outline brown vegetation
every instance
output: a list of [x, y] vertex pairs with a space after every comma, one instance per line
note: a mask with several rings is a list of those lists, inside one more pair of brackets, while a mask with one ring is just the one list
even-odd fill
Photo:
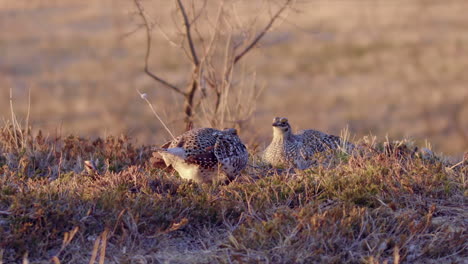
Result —
[[[365, 139], [359, 152], [352, 156], [341, 154], [336, 157], [336, 165], [331, 168], [320, 166], [303, 172], [287, 173], [248, 170], [239, 178], [228, 185], [200, 185], [188, 182], [152, 166], [149, 147], [135, 148], [129, 139], [125, 137], [91, 140], [72, 136], [65, 138], [46, 138], [40, 133], [32, 136], [24, 131], [15, 134], [27, 135], [23, 143], [15, 137], [11, 127], [3, 127], [0, 140], [1, 159], [0, 198], [0, 260], [7, 263], [28, 259], [36, 263], [81, 263], [98, 260], [102, 263], [144, 263], [148, 262], [191, 263], [349, 263], [436, 263], [445, 262], [462, 263], [467, 256], [466, 188], [467, 160], [451, 165], [442, 157], [416, 150], [410, 142], [379, 144]], [[84, 160], [95, 160], [97, 165], [92, 175], [84, 169]]]

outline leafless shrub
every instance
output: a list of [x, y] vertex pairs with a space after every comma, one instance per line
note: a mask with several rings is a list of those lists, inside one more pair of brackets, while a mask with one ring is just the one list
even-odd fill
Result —
[[[199, 8], [196, 0], [189, 1], [175, 0], [176, 8], [183, 22], [183, 27], [178, 34], [183, 36], [180, 41], [174, 40], [168, 36], [157, 22], [153, 22], [147, 13], [143, 4], [140, 0], [134, 0], [135, 5], [142, 20], [146, 33], [146, 50], [144, 66], [145, 73], [164, 87], [184, 97], [184, 109], [186, 129], [190, 129], [195, 121], [207, 121], [210, 126], [219, 127], [226, 125], [233, 125], [241, 126], [252, 114], [259, 91], [254, 78], [247, 76], [238, 81], [234, 77], [239, 75], [238, 65], [241, 60], [258, 45], [260, 41], [272, 28], [275, 23], [292, 4], [293, 0], [285, 0], [268, 18], [265, 24], [259, 27], [254, 23], [247, 25], [241, 21], [236, 12], [237, 1], [219, 1], [214, 13], [204, 0]], [[151, 51], [154, 27], [158, 27], [162, 35], [168, 43], [179, 47], [186, 55], [191, 67], [191, 74], [187, 81], [187, 87], [184, 89], [164, 79], [150, 69]], [[260, 13], [253, 16], [253, 21], [260, 20], [265, 14]], [[265, 6], [271, 8], [271, 4], [265, 1]], [[249, 71], [244, 68], [244, 74]], [[244, 81], [248, 78], [254, 81]]]

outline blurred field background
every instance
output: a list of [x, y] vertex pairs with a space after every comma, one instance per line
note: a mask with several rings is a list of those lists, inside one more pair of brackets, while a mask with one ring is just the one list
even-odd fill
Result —
[[[458, 156], [468, 149], [468, 2], [463, 0], [433, 1], [404, 0], [382, 1], [353, 0], [315, 1], [297, 1], [287, 15], [276, 24], [259, 46], [245, 57], [242, 66], [255, 75], [256, 85], [263, 91], [255, 102], [255, 111], [242, 128], [241, 137], [247, 142], [264, 146], [271, 135], [271, 119], [275, 116], [287, 116], [296, 130], [311, 128], [339, 135], [347, 125], [352, 136], [358, 139], [371, 133], [383, 141], [387, 135], [391, 139], [412, 138], [423, 147], [428, 140], [436, 152]], [[30, 95], [30, 125], [36, 130], [41, 129], [52, 135], [59, 133], [63, 135], [73, 134], [94, 137], [127, 132], [141, 144], [159, 144], [170, 138], [134, 89], [147, 93], [150, 100], [176, 135], [183, 131], [182, 101], [179, 97], [144, 74], [145, 35], [143, 30], [134, 31], [139, 22], [133, 13], [135, 9], [132, 1], [69, 1], [0, 1], [0, 115], [5, 120], [11, 119], [9, 93], [12, 88], [14, 111], [21, 121], [27, 116]], [[182, 87], [190, 73], [185, 54], [171, 44], [155, 30], [151, 63], [153, 71]], [[149, 12], [169, 34], [174, 31], [175, 7], [173, 1], [145, 1], [145, 6], [153, 6]], [[256, 12], [264, 12], [259, 4], [251, 3], [252, 7], [243, 7], [239, 16], [249, 18]], [[208, 7], [217, 2], [209, 0]]]

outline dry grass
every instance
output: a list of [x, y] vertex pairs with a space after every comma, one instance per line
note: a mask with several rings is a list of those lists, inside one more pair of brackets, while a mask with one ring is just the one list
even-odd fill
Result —
[[[409, 141], [397, 144], [379, 144], [363, 141], [359, 152], [352, 156], [339, 154], [333, 167], [316, 167], [304, 172], [288, 173], [246, 171], [240, 178], [228, 185], [209, 186], [191, 183], [153, 167], [148, 147], [135, 148], [129, 139], [124, 137], [92, 140], [72, 136], [64, 138], [45, 138], [40, 134], [27, 136], [24, 146], [19, 140], [16, 148], [12, 128], [4, 126], [0, 135], [0, 173], [0, 253], [2, 262], [17, 262], [24, 258], [36, 263], [83, 263], [92, 260], [108, 263], [339, 263], [347, 262], [358, 263], [435, 263], [446, 262], [461, 263], [468, 257], [466, 187], [467, 161], [454, 166], [442, 157], [418, 151]], [[96, 173], [88, 174], [83, 169], [83, 160], [100, 160]]]

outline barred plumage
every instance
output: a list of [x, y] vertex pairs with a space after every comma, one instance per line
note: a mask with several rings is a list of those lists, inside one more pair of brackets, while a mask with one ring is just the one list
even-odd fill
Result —
[[[294, 167], [300, 169], [305, 169], [314, 164], [313, 156], [317, 153], [337, 149], [343, 145], [343, 140], [339, 137], [314, 130], [303, 130], [295, 134], [292, 133], [291, 128], [287, 118], [274, 117], [273, 122], [273, 138], [270, 144], [265, 150], [262, 155], [263, 160], [274, 167]], [[354, 147], [354, 145], [348, 142], [344, 143], [346, 150], [351, 151]]]
[[239, 138], [235, 129], [226, 129], [221, 131], [211, 128], [201, 128], [191, 130], [179, 136], [172, 141], [165, 144], [162, 148], [158, 150], [167, 166], [171, 165], [179, 174], [182, 178], [191, 179], [197, 182], [212, 182], [218, 180], [222, 181], [227, 178], [233, 180], [246, 167], [248, 159], [248, 153], [246, 148]]

